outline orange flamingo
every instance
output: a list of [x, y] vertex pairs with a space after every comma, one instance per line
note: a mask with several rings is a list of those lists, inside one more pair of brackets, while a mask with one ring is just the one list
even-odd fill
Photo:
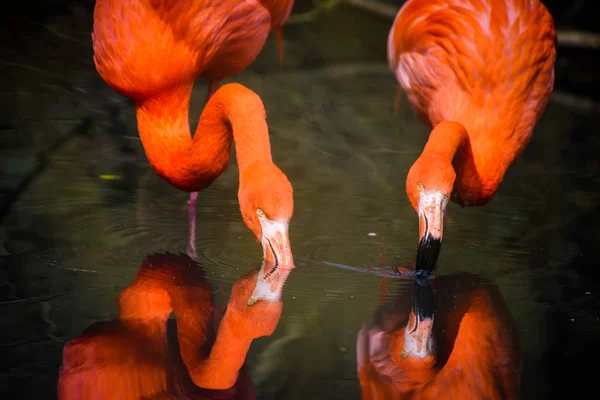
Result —
[[485, 399], [510, 400], [519, 398], [519, 382], [521, 359], [514, 323], [500, 293], [495, 286], [470, 274], [439, 277], [432, 282], [436, 292], [434, 298], [431, 280], [415, 281], [412, 297], [407, 294], [401, 295], [392, 306], [380, 306], [370, 321], [361, 328], [357, 340], [357, 364], [363, 399], [423, 399]]
[[[278, 323], [282, 310], [282, 303], [279, 298], [288, 274], [278, 274], [278, 291], [265, 300], [256, 295], [256, 288], [260, 286], [262, 275], [254, 272], [237, 280], [233, 287], [227, 309], [216, 334], [214, 328], [214, 297], [202, 269], [186, 255], [159, 254], [147, 257], [143, 262], [132, 284], [119, 294], [120, 315], [116, 320], [95, 323], [65, 346], [58, 387], [59, 399], [140, 399], [144, 398], [211, 399], [255, 399], [255, 394], [248, 372], [244, 365], [246, 355], [253, 339], [272, 334]], [[176, 316], [176, 339], [168, 341], [167, 320], [173, 310]]]
[[406, 193], [419, 218], [419, 246], [433, 264], [440, 252], [443, 230], [443, 222], [449, 197], [462, 206], [484, 205], [492, 199], [507, 169], [527, 146], [534, 127], [544, 111], [553, 88], [556, 51], [556, 34], [552, 16], [538, 0], [409, 0], [400, 8], [388, 37], [388, 62], [419, 120], [433, 129], [422, 153], [410, 169], [406, 182]]
[[[218, 81], [240, 72], [253, 62], [262, 48], [271, 28], [281, 37], [281, 26], [289, 16], [294, 1], [223, 0], [218, 2], [206, 0], [180, 0], [167, 2], [154, 0], [97, 0], [94, 12], [93, 42], [95, 66], [101, 77], [117, 92], [133, 101], [136, 109], [139, 133], [149, 162], [156, 173], [177, 188], [190, 193], [189, 208], [190, 232], [188, 253], [195, 258], [195, 209], [197, 192], [209, 186], [228, 166], [231, 144], [235, 139], [240, 178], [240, 204], [244, 220], [266, 251], [265, 242], [271, 242], [277, 261], [292, 262], [287, 235], [287, 225], [292, 214], [292, 189], [286, 177], [272, 162], [264, 107], [258, 95], [240, 85], [226, 85], [211, 96]], [[194, 82], [199, 75], [210, 79], [209, 99], [193, 138], [190, 132], [188, 117], [189, 103]], [[272, 236], [263, 238], [265, 231]]]

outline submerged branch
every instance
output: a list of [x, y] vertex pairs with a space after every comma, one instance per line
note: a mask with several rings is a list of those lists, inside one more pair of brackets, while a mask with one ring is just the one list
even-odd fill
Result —
[[571, 30], [557, 30], [558, 44], [566, 47], [583, 48], [600, 48], [600, 35], [590, 32]]

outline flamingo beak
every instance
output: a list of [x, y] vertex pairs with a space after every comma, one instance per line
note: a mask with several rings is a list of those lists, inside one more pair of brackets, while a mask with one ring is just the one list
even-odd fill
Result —
[[435, 344], [432, 332], [434, 317], [434, 307], [433, 292], [430, 281], [426, 282], [415, 282], [413, 294], [413, 306], [406, 329], [405, 341], [402, 355], [402, 359], [411, 356], [420, 359], [426, 358], [435, 353]]
[[418, 246], [416, 268], [422, 270], [433, 271], [440, 252], [443, 234], [443, 226], [444, 218], [449, 197], [438, 191], [421, 191], [418, 210], [419, 222], [419, 244]]
[[250, 306], [259, 300], [277, 301], [280, 299], [282, 290], [286, 280], [294, 266], [294, 262], [288, 235], [288, 222], [272, 221], [264, 218], [260, 220], [262, 228], [262, 233], [261, 244], [263, 248], [263, 263], [259, 272], [255, 289], [248, 303]]

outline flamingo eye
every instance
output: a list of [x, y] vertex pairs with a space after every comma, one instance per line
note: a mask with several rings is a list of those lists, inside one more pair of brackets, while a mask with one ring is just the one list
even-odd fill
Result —
[[417, 185], [417, 188], [419, 192], [425, 191], [424, 190], [424, 189], [423, 185], [419, 182]]
[[262, 209], [258, 208], [257, 207], [256, 212], [258, 217], [263, 217], [264, 215], [264, 213]]

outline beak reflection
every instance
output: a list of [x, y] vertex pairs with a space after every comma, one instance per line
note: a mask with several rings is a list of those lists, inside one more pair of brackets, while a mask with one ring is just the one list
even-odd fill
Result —
[[260, 300], [275, 301], [280, 300], [283, 287], [287, 278], [294, 267], [294, 262], [288, 235], [288, 226], [287, 222], [272, 221], [264, 219], [261, 224], [262, 226], [262, 238], [261, 242], [263, 249], [263, 263], [258, 274], [255, 290], [248, 302], [250, 306]]

